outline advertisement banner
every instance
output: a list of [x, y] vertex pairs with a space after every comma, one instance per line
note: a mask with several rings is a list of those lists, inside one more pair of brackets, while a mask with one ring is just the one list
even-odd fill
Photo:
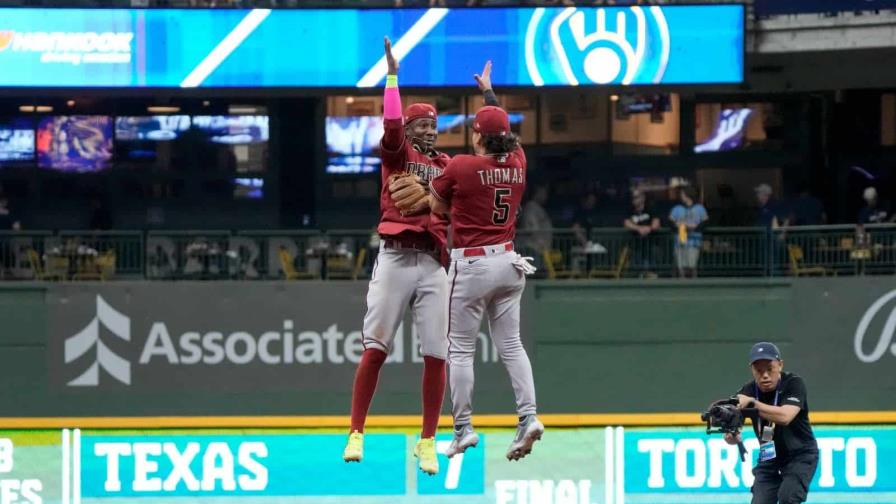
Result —
[[[62, 400], [54, 406], [72, 415], [125, 414], [166, 415], [176, 408], [179, 414], [207, 414], [210, 403], [218, 414], [276, 413], [347, 414], [355, 369], [364, 350], [361, 329], [366, 306], [366, 285], [362, 282], [299, 284], [272, 283], [145, 283], [131, 287], [121, 284], [86, 287], [75, 286], [54, 288], [47, 296], [49, 311], [49, 343], [46, 356], [50, 391]], [[423, 359], [419, 347], [420, 336], [409, 312], [395, 335], [392, 350], [384, 367], [372, 413], [419, 412], [420, 383]], [[477, 400], [481, 411], [513, 413], [512, 388], [484, 325], [476, 348]], [[523, 315], [522, 339], [531, 350], [531, 335]], [[100, 409], [86, 400], [92, 397], [102, 399]]]
[[[64, 474], [63, 468], [71, 465], [68, 459], [64, 465], [62, 458], [62, 436], [60, 431], [0, 431], [0, 504], [28, 504], [59, 503], [63, 491], [63, 477], [70, 474]], [[64, 483], [69, 491], [70, 479]]]
[[[743, 82], [744, 10], [742, 4], [657, 7], [450, 9], [327, 9], [240, 10], [218, 9], [0, 9], [0, 87], [250, 87], [371, 87], [383, 84], [386, 72], [381, 40], [384, 35], [392, 37], [395, 56], [401, 60], [401, 83], [410, 86], [471, 86], [470, 77], [488, 58], [494, 62], [493, 81], [496, 86], [642, 85], [663, 84], [734, 83]], [[298, 47], [303, 57], [294, 56]]]
[[[30, 463], [32, 470], [0, 475], [0, 483], [7, 485], [6, 477], [28, 475], [33, 481], [15, 488], [37, 488], [13, 497], [0, 497], [0, 504], [81, 503], [262, 503], [310, 503], [409, 504], [424, 501], [432, 503], [581, 504], [604, 502], [604, 432], [601, 428], [558, 431], [552, 442], [538, 448], [538, 455], [511, 464], [504, 455], [515, 434], [513, 430], [483, 430], [479, 446], [449, 460], [444, 454], [451, 440], [450, 434], [437, 436], [440, 472], [433, 477], [418, 472], [412, 452], [417, 436], [404, 433], [368, 433], [365, 437], [364, 462], [347, 464], [340, 459], [346, 434], [308, 431], [184, 431], [173, 433], [162, 431], [124, 432], [120, 431], [0, 432], [0, 439], [16, 438], [15, 462], [20, 466]], [[42, 443], [40, 448], [24, 444]]]
[[[709, 438], [701, 428], [664, 428], [660, 429], [628, 429], [625, 433], [625, 485], [626, 501], [630, 503], [656, 503], [661, 502], [704, 503], [743, 502], [754, 480], [752, 470], [758, 458], [759, 444], [751, 432], [744, 432], [744, 443], [748, 451], [745, 461], [741, 462], [737, 447], [729, 445], [718, 435]], [[810, 489], [809, 502], [893, 502], [896, 498], [896, 474], [893, 463], [896, 458], [896, 430], [892, 427], [815, 427], [819, 448], [819, 463]]]
[[794, 288], [790, 322], [786, 334], [794, 336], [789, 346], [792, 357], [785, 357], [786, 364], [805, 378], [810, 391], [810, 398], [818, 411], [820, 403], [827, 409], [833, 409], [829, 404], [845, 410], [896, 410], [896, 314], [896, 285], [891, 277], [858, 277], [850, 283], [814, 280], [796, 283]]
[[[60, 283], [38, 291], [6, 290], [0, 298], [9, 308], [0, 333], [0, 376], [7, 385], [0, 393], [0, 417], [121, 416], [195, 416], [345, 415], [349, 412], [355, 367], [362, 351], [361, 334], [367, 284], [363, 282], [156, 282]], [[750, 377], [745, 355], [757, 338], [776, 341], [784, 354], [786, 370], [800, 375], [806, 382], [813, 413], [895, 411], [896, 347], [893, 318], [896, 296], [892, 281], [883, 276], [862, 278], [804, 279], [773, 284], [738, 281], [669, 282], [612, 284], [530, 282], [523, 294], [521, 335], [533, 366], [540, 410], [546, 413], [646, 413], [700, 411], [710, 401], [734, 394]], [[422, 362], [417, 331], [409, 314], [396, 333], [393, 350], [381, 375], [371, 414], [419, 415]], [[513, 414], [513, 392], [506, 372], [483, 324], [476, 349], [477, 413]], [[683, 388], [645, 400], [644, 394], [672, 376]], [[614, 383], [614, 393], [606, 393], [595, 384]], [[651, 373], [632, 373], [634, 365]]]
[[[403, 432], [374, 432], [366, 434], [364, 462], [345, 464], [340, 458], [346, 434], [307, 430], [173, 431], [0, 431], [0, 504], [90, 503], [315, 503], [408, 504], [424, 501], [439, 504], [539, 504], [738, 503], [748, 501], [756, 448], [755, 439], [748, 439], [749, 459], [741, 463], [736, 448], [695, 428], [607, 429], [551, 429], [530, 456], [518, 462], [507, 462], [504, 453], [513, 436], [513, 430], [483, 430], [479, 446], [449, 460], [444, 454], [451, 434], [437, 436], [440, 472], [430, 477], [417, 471], [412, 453], [417, 436]], [[891, 466], [896, 453], [896, 428], [889, 426], [816, 428], [821, 453], [808, 502], [846, 504], [895, 502], [896, 475]]]

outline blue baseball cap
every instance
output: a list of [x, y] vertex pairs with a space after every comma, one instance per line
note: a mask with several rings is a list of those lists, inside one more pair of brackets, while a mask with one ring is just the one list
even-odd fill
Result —
[[770, 342], [759, 342], [752, 346], [750, 353], [750, 364], [751, 364], [759, 360], [774, 360], [781, 361], [781, 354], [777, 346]]

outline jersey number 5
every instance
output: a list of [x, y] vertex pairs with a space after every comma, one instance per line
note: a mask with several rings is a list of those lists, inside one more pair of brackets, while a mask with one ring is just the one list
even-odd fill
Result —
[[510, 202], [506, 199], [510, 197], [512, 190], [509, 188], [496, 188], [494, 196], [494, 210], [492, 216], [492, 222], [496, 225], [503, 225], [507, 223], [510, 213]]

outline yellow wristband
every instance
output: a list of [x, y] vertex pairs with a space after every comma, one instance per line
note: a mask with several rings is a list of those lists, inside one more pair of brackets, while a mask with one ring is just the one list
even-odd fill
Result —
[[397, 75], [387, 75], [386, 80], [386, 87], [396, 87], [398, 86], [398, 82]]

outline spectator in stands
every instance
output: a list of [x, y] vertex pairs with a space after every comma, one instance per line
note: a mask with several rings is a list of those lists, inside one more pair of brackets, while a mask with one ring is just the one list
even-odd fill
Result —
[[667, 184], [665, 198], [657, 198], [654, 202], [654, 210], [656, 213], [664, 218], [668, 216], [673, 208], [679, 204], [680, 200], [680, 189], [683, 184], [683, 180], [677, 177], [672, 177]]
[[19, 220], [15, 216], [9, 207], [9, 199], [4, 195], [0, 194], [0, 231], [13, 230], [21, 230], [21, 225]]
[[792, 204], [791, 215], [791, 223], [798, 226], [811, 225], [823, 225], [827, 220], [822, 203], [810, 193], [808, 186], [804, 185], [800, 187], [798, 196], [794, 200]]
[[596, 192], [589, 192], [581, 198], [579, 207], [576, 211], [573, 220], [572, 229], [578, 242], [583, 246], [588, 245], [588, 230], [599, 225], [599, 220], [598, 197]]
[[773, 229], [777, 229], [789, 225], [789, 218], [783, 205], [778, 201], [773, 198], [773, 190], [769, 184], [763, 183], [754, 188], [758, 204], [758, 212], [755, 224], [758, 227], [763, 227]]
[[888, 203], [880, 201], [875, 187], [867, 187], [862, 194], [866, 204], [860, 210], [858, 216], [858, 224], [875, 224], [890, 223], [896, 221], [896, 215], [891, 214], [890, 207]]
[[539, 185], [534, 187], [531, 199], [523, 206], [520, 221], [520, 228], [523, 239], [523, 245], [536, 253], [535, 257], [541, 257], [544, 251], [552, 248], [553, 236], [552, 230], [553, 226], [551, 218], [545, 208], [548, 198], [549, 191], [547, 186]]
[[[763, 183], [754, 188], [758, 205], [757, 215], [754, 226], [764, 228], [767, 233], [772, 233], [777, 240], [773, 244], [762, 249], [763, 262], [769, 261], [776, 269], [785, 255], [785, 250], [786, 228], [791, 222], [784, 206], [777, 200], [773, 198], [773, 190], [769, 184]], [[765, 258], [767, 254], [771, 254], [769, 258]]]
[[[14, 216], [9, 208], [9, 201], [6, 196], [0, 193], [0, 231], [17, 230], [21, 229], [20, 223]], [[0, 237], [0, 278], [4, 277], [8, 274], [8, 270], [13, 267], [15, 262], [13, 257], [11, 245], [9, 241]]]
[[677, 229], [675, 240], [675, 247], [676, 261], [680, 277], [696, 277], [702, 239], [702, 230], [708, 219], [708, 214], [703, 205], [697, 202], [697, 190], [690, 186], [681, 188], [681, 203], [673, 208], [669, 217]]
[[632, 231], [634, 237], [631, 242], [632, 262], [634, 268], [642, 277], [650, 275], [652, 269], [655, 243], [651, 238], [660, 228], [660, 220], [647, 203], [646, 195], [641, 190], [633, 190], [632, 195], [632, 207], [630, 216], [624, 220], [624, 227]]

